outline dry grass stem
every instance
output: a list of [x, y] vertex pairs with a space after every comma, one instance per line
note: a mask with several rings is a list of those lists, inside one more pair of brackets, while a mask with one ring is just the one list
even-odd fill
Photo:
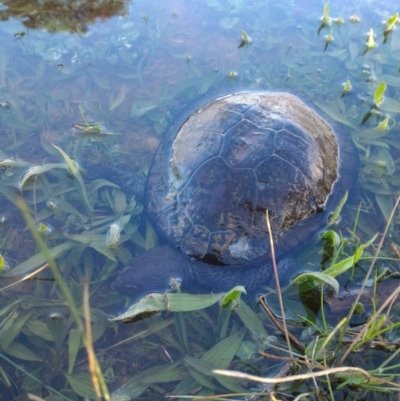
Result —
[[287, 329], [284, 309], [281, 289], [280, 287], [279, 276], [276, 263], [275, 253], [271, 225], [270, 226], [269, 215], [268, 210], [266, 210], [266, 222], [269, 235], [272, 262], [273, 266], [277, 292], [280, 308], [282, 319], [282, 323], [285, 337], [290, 357], [293, 358], [293, 353], [291, 347], [290, 337]]

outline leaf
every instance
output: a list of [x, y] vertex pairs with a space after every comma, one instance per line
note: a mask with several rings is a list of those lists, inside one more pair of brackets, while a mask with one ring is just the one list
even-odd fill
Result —
[[60, 312], [51, 312], [48, 316], [46, 320], [46, 324], [49, 331], [51, 335], [54, 340], [56, 349], [59, 350], [63, 343], [68, 330], [68, 328], [65, 320], [65, 316]]
[[271, 343], [276, 338], [269, 336], [257, 315], [246, 303], [242, 300], [238, 306], [235, 311], [246, 327], [249, 329], [252, 334], [253, 339], [264, 346]]
[[314, 102], [316, 105], [330, 117], [334, 120], [342, 123], [354, 129], [356, 129], [356, 127], [349, 121], [348, 121], [346, 117], [339, 113], [335, 111], [330, 107], [323, 104], [319, 102]]
[[18, 342], [14, 341], [8, 348], [4, 350], [5, 353], [19, 359], [29, 361], [34, 361], [43, 362], [43, 358], [37, 355], [28, 348]]
[[123, 191], [117, 190], [116, 192], [115, 190], [114, 200], [116, 212], [118, 214], [122, 214], [125, 210], [127, 206], [126, 197], [125, 193]]
[[337, 275], [341, 274], [354, 266], [362, 256], [364, 250], [374, 242], [378, 235], [377, 234], [371, 238], [368, 242], [359, 246], [356, 250], [353, 256], [351, 256], [325, 269], [324, 273], [332, 277], [336, 277]]
[[94, 192], [103, 187], [106, 186], [114, 188], [120, 188], [117, 184], [113, 183], [110, 181], [103, 179], [97, 179], [89, 183], [87, 186], [87, 193], [90, 195]]
[[28, 169], [25, 173], [20, 179], [18, 183], [19, 190], [22, 192], [24, 186], [31, 178], [52, 170], [56, 168], [60, 168], [65, 169], [65, 165], [61, 163], [47, 163], [49, 164], [40, 165], [36, 165]]
[[389, 17], [386, 22], [387, 26], [387, 30], [392, 30], [395, 26], [395, 25], [398, 21], [398, 12], [396, 12], [393, 16]]
[[353, 41], [349, 41], [349, 48], [351, 61], [352, 60], [354, 61], [357, 56], [358, 56], [359, 52], [359, 47], [357, 43]]
[[[158, 312], [159, 311], [166, 310], [176, 312], [183, 312], [204, 309], [216, 303], [224, 297], [226, 293], [214, 294], [202, 294], [198, 295], [183, 293], [149, 293], [136, 303], [131, 306], [126, 312], [114, 318], [110, 319], [112, 321], [120, 321], [133, 318], [144, 313]], [[235, 290], [243, 287], [235, 287], [234, 290]]]
[[375, 194], [375, 198], [382, 213], [385, 218], [386, 221], [388, 221], [391, 213], [393, 209], [393, 199], [392, 195], [387, 195]]
[[88, 74], [92, 77], [93, 81], [101, 88], [107, 90], [111, 90], [112, 88], [110, 81], [110, 79], [108, 76], [104, 77], [99, 74], [96, 72], [95, 72], [93, 68], [87, 68], [87, 70]]
[[81, 347], [82, 343], [82, 334], [80, 330], [78, 329], [71, 329], [69, 333], [68, 346], [68, 373], [71, 374], [75, 365], [76, 357], [77, 359], [78, 352]]
[[384, 98], [384, 96], [383, 96], [386, 89], [386, 84], [385, 82], [381, 82], [376, 89], [374, 94], [373, 101], [374, 105], [378, 106], [377, 107], [383, 102]]
[[226, 307], [230, 304], [233, 303], [235, 308], [239, 303], [241, 294], [243, 293], [246, 294], [245, 288], [241, 286], [237, 286], [224, 295], [222, 299], [221, 300], [221, 306], [222, 308]]
[[[221, 368], [229, 365], [225, 363], [221, 363], [215, 364], [208, 360], [194, 358], [189, 356], [185, 356], [184, 360], [187, 364], [200, 373], [207, 376], [215, 377], [213, 373], [213, 369]], [[217, 380], [227, 388], [229, 391], [239, 393], [243, 392], [243, 387], [233, 380], [224, 380], [221, 382], [217, 376]], [[205, 386], [213, 389], [217, 389], [219, 388], [211, 383], [210, 384], [206, 382], [207, 383], [199, 383]], [[197, 381], [197, 377], [193, 377], [196, 379]]]
[[27, 322], [26, 326], [34, 335], [42, 338], [47, 341], [53, 341], [53, 338], [44, 322], [37, 320], [31, 320]]
[[149, 111], [157, 107], [157, 106], [153, 101], [149, 100], [139, 100], [132, 104], [131, 115], [133, 117], [140, 117]]
[[182, 367], [182, 361], [180, 360], [171, 364], [158, 366], [147, 369], [131, 378], [120, 387], [113, 393], [113, 399], [119, 399], [122, 397], [128, 397], [131, 399], [136, 399], [148, 388], [150, 384], [157, 383], [167, 383], [182, 380], [186, 373], [186, 369]]
[[339, 220], [339, 216], [343, 208], [343, 207], [347, 201], [348, 197], [348, 191], [346, 191], [345, 194], [334, 211], [329, 217], [328, 222], [328, 227], [334, 224]]
[[334, 231], [330, 230], [326, 232], [321, 236], [322, 240], [326, 241], [326, 245], [328, 246], [337, 247], [339, 246], [341, 241], [339, 235]]
[[400, 109], [400, 102], [396, 100], [388, 98], [385, 98], [383, 103], [380, 106], [380, 110], [390, 113], [398, 113]]
[[300, 284], [301, 283], [307, 281], [312, 281], [316, 282], [321, 285], [326, 284], [332, 287], [336, 294], [339, 292], [339, 284], [337, 280], [333, 277], [327, 274], [319, 272], [305, 272], [307, 273], [303, 273], [296, 277], [292, 280], [292, 285]]
[[14, 341], [18, 337], [22, 330], [25, 324], [32, 315], [33, 312], [24, 312], [20, 314], [13, 314], [7, 321], [7, 326], [2, 326], [2, 331], [0, 334], [0, 345], [3, 350], [7, 349]]
[[78, 373], [80, 374], [73, 375], [67, 374], [65, 375], [68, 381], [72, 388], [79, 396], [93, 399], [97, 399], [97, 396], [94, 390], [92, 381], [90, 373]]
[[117, 107], [125, 100], [127, 92], [128, 92], [128, 86], [126, 85], [124, 85], [119, 91], [115, 97], [113, 92], [110, 94], [109, 103], [109, 110], [111, 111], [115, 109]]
[[[218, 343], [204, 354], [201, 360], [210, 362], [218, 366], [228, 366], [232, 361], [239, 349], [243, 339], [247, 331], [247, 328], [242, 328], [232, 335], [226, 338]], [[220, 384], [229, 389], [235, 389], [233, 391], [241, 392], [240, 388], [234, 380], [223, 380], [227, 378], [216, 377]]]
[[93, 215], [87, 195], [85, 185], [78, 166], [76, 162], [67, 155], [62, 149], [57, 146], [53, 144], [53, 147], [58, 150], [64, 159], [67, 165], [67, 167], [70, 172], [75, 178], [77, 182], [77, 188], [80, 193], [87, 211], [89, 217], [92, 222], [93, 220]]
[[[18, 265], [14, 268], [1, 276], [5, 277], [12, 277], [18, 275], [25, 274], [45, 263], [47, 261], [45, 256], [40, 252], [27, 260]], [[63, 253], [72, 248], [75, 244], [71, 241], [68, 241], [49, 249], [49, 253], [52, 258], [56, 259], [62, 255]]]

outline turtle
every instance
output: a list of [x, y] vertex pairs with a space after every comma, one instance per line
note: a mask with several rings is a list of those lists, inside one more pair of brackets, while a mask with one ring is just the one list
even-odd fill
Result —
[[[200, 288], [205, 291], [223, 291], [242, 284], [248, 293], [273, 283], [270, 238], [272, 236], [280, 279], [285, 279], [294, 273], [296, 265], [291, 255], [326, 226], [330, 212], [336, 207], [344, 192], [354, 184], [357, 166], [351, 139], [346, 135], [338, 135], [327, 122], [295, 95], [281, 92], [255, 92], [231, 93], [214, 99], [174, 124], [161, 142], [153, 157], [144, 187], [145, 211], [164, 244], [144, 252], [128, 263], [113, 282], [112, 287], [133, 296], [142, 296], [149, 292], [164, 292], [172, 279], [180, 280], [185, 288]], [[268, 210], [271, 230], [267, 229], [266, 214]]]

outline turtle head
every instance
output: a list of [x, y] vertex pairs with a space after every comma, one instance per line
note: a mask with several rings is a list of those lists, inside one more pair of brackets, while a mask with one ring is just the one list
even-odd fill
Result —
[[119, 291], [135, 298], [139, 298], [150, 292], [164, 292], [171, 289], [171, 280], [183, 281], [185, 277], [185, 268], [182, 262], [182, 253], [168, 246], [158, 246], [144, 252], [128, 263], [113, 282], [111, 286], [113, 290]]

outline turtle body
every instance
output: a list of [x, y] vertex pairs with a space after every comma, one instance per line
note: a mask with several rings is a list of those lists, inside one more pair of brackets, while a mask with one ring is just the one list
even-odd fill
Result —
[[[266, 225], [266, 210], [268, 210], [278, 256], [304, 239], [292, 229], [299, 222], [323, 210], [338, 175], [339, 156], [338, 145], [333, 129], [320, 117], [296, 97], [285, 93], [256, 93], [237, 93], [218, 98], [192, 114], [173, 137], [172, 142], [167, 141], [158, 148], [149, 172], [146, 195], [147, 212], [158, 231], [166, 237], [169, 243], [195, 258], [225, 265], [242, 264], [248, 260], [256, 260], [269, 254], [268, 231]], [[309, 237], [319, 226], [315, 224], [306, 231]]]
[[[168, 278], [179, 277], [214, 290], [226, 288], [226, 283], [260, 285], [270, 278], [271, 272], [269, 236], [273, 236], [277, 258], [283, 261], [281, 265], [293, 269], [293, 263], [287, 263], [286, 254], [296, 249], [326, 224], [328, 213], [321, 213], [336, 206], [337, 198], [330, 196], [338, 183], [341, 190], [350, 184], [342, 179], [341, 165], [345, 154], [345, 164], [350, 164], [347, 149], [342, 153], [342, 146], [330, 125], [294, 95], [283, 93], [261, 92], [238, 92], [215, 99], [193, 113], [176, 129], [171, 129], [156, 152], [150, 167], [145, 192], [146, 211], [157, 231], [174, 250], [168, 250], [168, 255], [160, 256], [165, 246], [155, 251], [148, 251], [133, 260], [120, 275], [116, 287], [121, 288], [154, 287], [150, 284], [156, 275], [165, 290]], [[267, 209], [272, 229], [270, 234], [266, 223]]]

